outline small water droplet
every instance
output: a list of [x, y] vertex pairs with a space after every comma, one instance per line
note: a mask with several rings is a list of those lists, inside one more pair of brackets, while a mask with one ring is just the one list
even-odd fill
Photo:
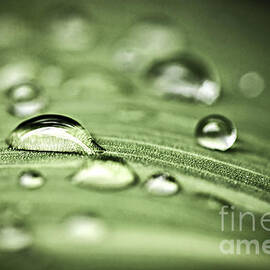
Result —
[[218, 75], [214, 73], [214, 70], [210, 70], [203, 62], [188, 54], [181, 54], [181, 55], [154, 63], [147, 73], [148, 77], [152, 84], [153, 89], [163, 95], [195, 100], [210, 105], [216, 101], [220, 94], [220, 84]]
[[2, 91], [19, 84], [23, 82], [29, 81], [33, 79], [35, 76], [37, 72], [37, 63], [27, 59], [23, 59], [25, 60], [17, 61], [4, 65], [0, 70], [0, 82], [1, 80], [0, 89]]
[[7, 96], [9, 100], [8, 111], [11, 114], [15, 116], [23, 118], [24, 117], [30, 116], [39, 112], [47, 105], [47, 102], [45, 98], [41, 96], [41, 89], [33, 83], [27, 82], [26, 83], [22, 83], [17, 85], [12, 86], [6, 93]]
[[9, 99], [14, 102], [28, 101], [38, 97], [39, 96], [41, 92], [40, 88], [35, 85], [32, 83], [26, 82], [28, 83], [23, 83], [16, 85], [13, 86], [7, 90], [6, 94]]
[[6, 227], [0, 228], [0, 251], [11, 252], [13, 252], [25, 249], [32, 245], [32, 238], [28, 232], [21, 228], [18, 228], [10, 226]]
[[171, 176], [167, 174], [154, 174], [144, 183], [144, 187], [147, 192], [153, 195], [160, 196], [170, 196], [176, 194], [180, 189], [180, 187], [177, 181]]
[[22, 250], [27, 248], [32, 245], [32, 237], [29, 231], [27, 230], [22, 218], [18, 212], [17, 212], [13, 206], [7, 205], [1, 205], [0, 210], [0, 252], [14, 252]]
[[84, 244], [95, 243], [99, 242], [104, 239], [105, 234], [106, 236], [107, 229], [104, 222], [99, 218], [94, 215], [76, 214], [78, 215], [74, 215], [70, 216], [64, 220], [63, 224], [65, 235], [66, 238], [77, 244]]
[[135, 175], [129, 167], [125, 162], [121, 160], [105, 159], [97, 159], [95, 160], [91, 160], [89, 161], [73, 175], [71, 177], [71, 183], [75, 185], [80, 187], [85, 188], [104, 190], [116, 190], [125, 188], [129, 186], [135, 182]]
[[241, 76], [239, 83], [239, 87], [242, 93], [248, 98], [254, 98], [258, 96], [263, 92], [265, 85], [265, 84], [264, 80], [262, 76], [256, 72], [249, 72]]
[[174, 25], [168, 20], [160, 20], [160, 18], [147, 18], [136, 23], [135, 25], [131, 26], [126, 36], [117, 42], [117, 48], [114, 54], [114, 61], [119, 68], [123, 70], [127, 70], [136, 71], [141, 69], [151, 62], [153, 59], [167, 56], [179, 50], [186, 42], [183, 32], [178, 28], [176, 29]]
[[205, 117], [198, 122], [195, 132], [195, 135], [198, 143], [203, 147], [215, 150], [225, 151], [232, 147], [232, 146], [236, 140], [237, 136], [237, 131], [233, 123], [227, 118], [221, 115], [210, 115]]
[[71, 152], [83, 154], [93, 154], [102, 152], [104, 149], [97, 144], [86, 129], [85, 129], [76, 121], [68, 117], [60, 115], [48, 114], [50, 115], [41, 115], [22, 122], [9, 136], [6, 141], [8, 145], [14, 149], [21, 150], [51, 151], [56, 152]]
[[23, 172], [19, 177], [19, 185], [24, 188], [27, 189], [31, 190], [40, 188], [44, 185], [45, 181], [45, 179], [40, 173], [35, 171], [29, 170], [30, 171]]

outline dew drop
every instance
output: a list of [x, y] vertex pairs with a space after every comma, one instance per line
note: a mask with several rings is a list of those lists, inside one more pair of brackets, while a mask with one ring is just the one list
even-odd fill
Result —
[[73, 215], [66, 218], [63, 223], [64, 231], [65, 235], [65, 239], [72, 241], [73, 243], [80, 244], [91, 244], [99, 242], [104, 239], [104, 238], [106, 234], [107, 230], [105, 223], [99, 218], [94, 215], [91, 215], [80, 214], [76, 215]]
[[167, 56], [170, 54], [174, 53], [184, 46], [186, 42], [184, 33], [173, 25], [169, 20], [162, 18], [148, 18], [138, 22], [129, 28], [127, 36], [118, 41], [114, 55], [113, 55], [115, 64], [121, 69], [124, 70], [136, 71], [142, 69], [154, 59]]
[[123, 161], [119, 160], [107, 159], [99, 159], [95, 160], [90, 160], [76, 172], [71, 177], [71, 183], [77, 186], [84, 188], [103, 190], [117, 190], [125, 188], [129, 186], [134, 183], [136, 179], [134, 174], [127, 164]]
[[6, 141], [9, 146], [14, 149], [21, 150], [51, 151], [54, 152], [70, 152], [84, 154], [89, 154], [89, 155], [102, 152], [104, 149], [97, 144], [86, 129], [85, 129], [75, 120], [65, 116], [50, 114], [30, 118], [30, 119], [23, 122], [14, 129], [9, 136]]
[[23, 118], [24, 117], [30, 116], [39, 112], [43, 109], [44, 109], [47, 104], [47, 99], [46, 101], [45, 97], [41, 96], [41, 89], [33, 83], [28, 82], [12, 86], [6, 93], [7, 96], [9, 100], [8, 111], [11, 114], [15, 116]]
[[175, 194], [180, 191], [180, 187], [177, 181], [171, 176], [167, 174], [154, 174], [144, 183], [144, 187], [147, 192], [153, 195], [160, 196], [170, 196]]
[[263, 92], [265, 85], [264, 79], [262, 77], [259, 73], [255, 72], [249, 72], [241, 76], [239, 83], [239, 87], [242, 94], [248, 98], [254, 98], [258, 96]]
[[213, 70], [208, 68], [203, 62], [188, 54], [182, 54], [175, 57], [159, 61], [153, 64], [147, 73], [147, 75], [150, 80], [153, 89], [162, 95], [182, 98], [190, 100], [194, 100], [205, 104], [210, 105], [216, 101], [220, 94], [220, 88], [219, 77]]
[[30, 171], [23, 172], [19, 177], [19, 185], [24, 188], [30, 190], [41, 188], [45, 183], [45, 179], [39, 172], [28, 170]]
[[198, 143], [202, 146], [206, 148], [216, 150], [225, 151], [232, 147], [236, 140], [237, 136], [237, 131], [233, 123], [227, 118], [221, 115], [210, 115], [205, 117], [199, 121], [196, 127], [195, 134]]

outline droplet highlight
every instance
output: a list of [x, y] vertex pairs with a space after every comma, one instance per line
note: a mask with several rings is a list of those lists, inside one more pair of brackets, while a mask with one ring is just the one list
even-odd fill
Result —
[[237, 132], [236, 128], [232, 122], [227, 118], [221, 115], [210, 115], [205, 117], [199, 121], [196, 127], [195, 134], [197, 142], [202, 146], [206, 148], [216, 150], [225, 151], [231, 148], [235, 142], [237, 137]]
[[175, 194], [179, 192], [180, 190], [180, 186], [174, 177], [173, 177], [168, 174], [153, 174], [144, 184], [144, 189], [150, 194], [157, 196], [170, 196]]
[[129, 186], [134, 183], [136, 179], [134, 174], [130, 167], [123, 161], [110, 159], [99, 159], [95, 160], [90, 160], [85, 164], [76, 172], [71, 177], [71, 183], [76, 186], [84, 188], [103, 190], [117, 190], [125, 188]]
[[216, 72], [205, 64], [204, 62], [192, 55], [183, 53], [183, 54], [167, 59], [162, 60], [154, 63], [147, 73], [147, 77], [151, 84], [152, 89], [160, 95], [176, 97], [183, 99], [192, 100], [200, 102], [209, 105], [214, 104], [220, 95], [221, 85], [220, 87], [219, 77]]
[[45, 115], [44, 115], [31, 118], [23, 122], [14, 129], [9, 136], [6, 141], [9, 146], [14, 149], [21, 150], [49, 151], [54, 152], [67, 152], [92, 155], [103, 152], [104, 149], [96, 143], [92, 136], [75, 120], [66, 116], [51, 114]]
[[24, 172], [19, 175], [19, 184], [22, 188], [30, 190], [32, 190], [40, 188], [45, 184], [45, 179], [39, 172], [30, 170]]

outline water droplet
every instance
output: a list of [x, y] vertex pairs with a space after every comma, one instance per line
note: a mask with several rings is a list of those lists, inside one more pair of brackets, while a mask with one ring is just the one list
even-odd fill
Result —
[[241, 76], [239, 83], [239, 87], [242, 93], [248, 98], [253, 98], [259, 96], [262, 92], [264, 90], [265, 84], [264, 80], [261, 75], [256, 72], [249, 72]]
[[75, 120], [65, 116], [49, 114], [50, 115], [41, 115], [22, 122], [9, 136], [6, 141], [9, 146], [15, 149], [22, 150], [50, 151], [57, 152], [72, 152], [84, 154], [93, 154], [102, 152], [104, 149], [98, 145], [87, 131]]
[[84, 244], [95, 243], [99, 242], [104, 239], [105, 234], [106, 236], [107, 229], [104, 222], [99, 218], [93, 215], [83, 215], [80, 214], [76, 215], [70, 216], [64, 220], [63, 224], [65, 235], [66, 238], [77, 244]]
[[8, 111], [11, 114], [18, 117], [25, 117], [33, 115], [39, 112], [43, 109], [44, 109], [47, 104], [47, 100], [43, 97], [41, 95], [41, 89], [33, 83], [28, 82], [26, 83], [22, 83], [14, 86], [9, 89], [6, 94], [9, 100]]
[[134, 183], [136, 179], [134, 174], [127, 164], [124, 163], [124, 161], [109, 159], [98, 159], [94, 160], [89, 161], [73, 175], [71, 177], [71, 183], [75, 185], [80, 187], [85, 188], [104, 190], [116, 190], [128, 187], [129, 186]]
[[237, 133], [236, 129], [234, 125], [230, 120], [225, 117], [221, 115], [210, 115], [201, 119], [197, 125], [195, 133], [197, 141], [203, 147], [216, 150], [225, 151], [232, 147], [237, 137]]
[[153, 195], [160, 196], [170, 196], [176, 194], [180, 189], [180, 187], [177, 181], [171, 176], [167, 174], [156, 174], [152, 176], [144, 183], [144, 187], [147, 192]]
[[95, 44], [98, 38], [98, 33], [97, 26], [93, 19], [85, 16], [80, 12], [76, 12], [68, 11], [68, 13], [63, 13], [61, 10], [59, 15], [58, 13], [57, 16], [51, 20], [49, 27], [49, 38], [54, 48], [67, 51], [79, 51], [92, 48]]
[[37, 189], [43, 186], [45, 182], [45, 178], [38, 172], [34, 171], [29, 171], [23, 172], [19, 177], [19, 185], [24, 188], [30, 190]]
[[[231, 205], [231, 203], [230, 203], [224, 199], [211, 194], [205, 193], [197, 193], [196, 195], [198, 199], [201, 199], [207, 202], [208, 207], [212, 209], [220, 209], [221, 207], [226, 205], [230, 207]], [[228, 209], [229, 211], [229, 208]]]
[[210, 105], [216, 101], [220, 94], [220, 84], [218, 75], [214, 73], [214, 70], [208, 68], [203, 62], [188, 54], [181, 54], [181, 55], [168, 59], [157, 62], [150, 68], [147, 74], [152, 84], [153, 89], [163, 95], [195, 100]]
[[137, 71], [141, 69], [151, 62], [154, 59], [167, 56], [177, 51], [183, 47], [186, 42], [183, 32], [177, 28], [168, 20], [161, 20], [158, 18], [150, 18], [138, 22], [130, 28], [126, 36], [118, 42], [116, 51], [113, 57], [116, 64], [120, 69], [125, 70]]
[[0, 210], [0, 251], [5, 252], [14, 252], [22, 250], [27, 248], [32, 245], [32, 237], [28, 230], [27, 230], [22, 218], [18, 212], [17, 212], [13, 206], [9, 205], [1, 205]]
[[41, 91], [39, 87], [36, 86], [32, 83], [22, 83], [17, 85], [16, 85], [9, 88], [6, 94], [9, 99], [14, 102], [28, 101], [38, 97], [39, 96]]
[[32, 80], [35, 76], [37, 72], [37, 65], [35, 62], [25, 59], [26, 60], [17, 61], [3, 66], [0, 70], [0, 79], [1, 83], [0, 86], [0, 90], [5, 90], [13, 86], [21, 83], [24, 82]]
[[21, 228], [18, 228], [10, 226], [8, 227], [0, 228], [0, 251], [11, 252], [13, 252], [25, 249], [32, 245], [32, 238], [28, 232]]

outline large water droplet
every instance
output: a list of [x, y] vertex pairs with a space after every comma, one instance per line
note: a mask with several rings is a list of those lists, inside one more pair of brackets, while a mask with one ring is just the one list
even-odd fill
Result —
[[77, 186], [84, 188], [96, 189], [105, 190], [115, 190], [124, 188], [134, 183], [136, 179], [134, 174], [127, 164], [125, 162], [111, 159], [99, 159], [95, 160], [91, 160], [89, 161], [73, 175], [71, 177], [71, 183]]
[[36, 85], [32, 83], [28, 82], [26, 83], [22, 83], [14, 86], [9, 89], [6, 94], [9, 100], [8, 111], [13, 115], [19, 117], [26, 117], [31, 115], [36, 114], [42, 110], [47, 105], [47, 101], [45, 97], [41, 96], [41, 89]]
[[176, 194], [180, 189], [180, 187], [177, 181], [171, 176], [167, 174], [156, 174], [152, 176], [144, 183], [144, 187], [147, 192], [153, 195], [160, 196], [168, 196]]
[[22, 150], [50, 151], [57, 152], [72, 152], [84, 154], [93, 154], [102, 152], [103, 148], [98, 145], [87, 131], [75, 120], [65, 116], [50, 114], [48, 115], [41, 115], [22, 122], [9, 136], [6, 141], [9, 146], [15, 149]]
[[221, 115], [210, 115], [200, 120], [196, 127], [195, 134], [197, 141], [203, 147], [216, 150], [225, 151], [232, 147], [232, 146], [236, 140], [237, 136], [237, 132], [235, 127], [233, 123], [227, 118]]
[[22, 173], [19, 177], [19, 185], [24, 188], [30, 190], [37, 189], [43, 186], [45, 182], [45, 178], [38, 172], [30, 170]]
[[242, 93], [248, 98], [252, 98], [256, 97], [260, 95], [264, 89], [265, 85], [264, 79], [261, 76], [261, 75], [256, 72], [249, 72], [241, 76], [239, 83], [239, 87]]
[[65, 236], [64, 235], [65, 239], [70, 240], [74, 243], [79, 244], [88, 244], [95, 243], [99, 242], [104, 239], [105, 234], [106, 236], [107, 229], [104, 222], [99, 218], [93, 215], [85, 215], [77, 214], [79, 215], [74, 215], [70, 216], [64, 220], [63, 224]]
[[130, 28], [127, 35], [117, 43], [117, 48], [114, 56], [114, 60], [117, 66], [123, 70], [128, 70], [135, 71], [142, 69], [154, 59], [167, 56], [177, 51], [183, 47], [186, 42], [183, 32], [178, 27], [177, 30], [172, 23], [166, 19], [154, 18], [148, 18], [138, 22]]
[[163, 95], [195, 100], [210, 105], [216, 101], [220, 94], [220, 88], [219, 77], [213, 70], [208, 68], [202, 61], [188, 54], [182, 54], [173, 58], [166, 59], [155, 63], [149, 70], [147, 74], [151, 82], [153, 89]]

